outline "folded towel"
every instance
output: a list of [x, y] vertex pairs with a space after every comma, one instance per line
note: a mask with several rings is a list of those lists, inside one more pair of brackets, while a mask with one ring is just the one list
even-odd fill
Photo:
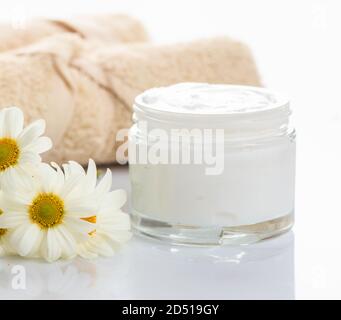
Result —
[[40, 40], [45, 37], [64, 32], [73, 33], [78, 35], [83, 38], [98, 41], [105, 41], [106, 43], [125, 42], [143, 42], [147, 40], [147, 34], [142, 24], [137, 20], [125, 15], [111, 15], [86, 16], [75, 17], [70, 19], [49, 20], [35, 19], [22, 29], [17, 29], [8, 24], [4, 24], [0, 25], [0, 52], [6, 51], [25, 46]]
[[227, 38], [221, 38], [197, 41], [185, 44], [163, 45], [118, 45], [99, 47], [77, 35], [63, 34], [51, 37], [32, 46], [8, 53], [0, 55], [0, 105], [4, 107], [10, 105], [21, 106], [29, 120], [42, 117], [47, 120], [47, 133], [54, 142], [55, 148], [47, 154], [45, 159], [59, 162], [75, 160], [85, 164], [90, 157], [102, 164], [116, 162], [115, 151], [119, 144], [115, 140], [117, 131], [122, 128], [129, 128], [131, 124], [132, 104], [135, 96], [148, 88], [168, 85], [179, 82], [193, 81], [202, 82], [260, 85], [258, 74], [250, 52], [245, 45]]

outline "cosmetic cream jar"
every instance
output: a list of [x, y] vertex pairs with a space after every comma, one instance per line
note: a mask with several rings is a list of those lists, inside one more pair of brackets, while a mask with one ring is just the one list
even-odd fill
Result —
[[196, 83], [182, 83], [171, 86], [147, 90], [135, 99], [133, 119], [134, 123], [129, 134], [129, 169], [131, 184], [131, 206], [132, 222], [135, 232], [155, 238], [178, 244], [208, 245], [231, 244], [247, 244], [285, 232], [292, 227], [294, 218], [295, 152], [295, 132], [289, 125], [290, 110], [288, 100], [281, 96], [266, 89], [258, 87]]

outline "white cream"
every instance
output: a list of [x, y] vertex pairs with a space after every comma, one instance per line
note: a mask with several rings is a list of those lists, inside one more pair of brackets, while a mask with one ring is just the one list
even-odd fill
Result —
[[[168, 87], [149, 90], [136, 98], [134, 109], [135, 124], [131, 130], [130, 140], [132, 146], [148, 145], [140, 130], [140, 125], [144, 121], [152, 128], [164, 129], [168, 134], [175, 128], [220, 129], [224, 129], [224, 171], [218, 175], [205, 175], [205, 164], [168, 164], [130, 163], [130, 172], [132, 191], [132, 208], [134, 229], [144, 234], [180, 243], [210, 244], [223, 241], [234, 242], [235, 238], [250, 242], [282, 232], [291, 226], [294, 209], [295, 150], [294, 133], [288, 129], [290, 110], [287, 100], [265, 89], [245, 86], [215, 85], [196, 83], [184, 83]], [[162, 146], [171, 152], [178, 147], [166, 143]]]
[[212, 85], [204, 83], [182, 83], [162, 88], [155, 88], [148, 90], [142, 95], [138, 99], [149, 108], [162, 111], [196, 114], [207, 114], [205, 115], [219, 114], [248, 113], [258, 111], [270, 110], [276, 108], [280, 105], [286, 105], [287, 101], [282, 98], [277, 97], [272, 93], [264, 89], [260, 91], [259, 88], [240, 86]]

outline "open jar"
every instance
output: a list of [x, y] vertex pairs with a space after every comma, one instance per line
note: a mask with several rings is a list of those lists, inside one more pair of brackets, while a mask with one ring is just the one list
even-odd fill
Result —
[[207, 245], [232, 244], [247, 244], [285, 232], [292, 227], [294, 218], [295, 154], [295, 132], [289, 125], [290, 110], [288, 100], [264, 88], [246, 86], [205, 84], [201, 83], [182, 83], [172, 86], [147, 90], [135, 99], [134, 110], [134, 124], [129, 133], [129, 168], [131, 184], [132, 225], [135, 231], [141, 234], [179, 244]]

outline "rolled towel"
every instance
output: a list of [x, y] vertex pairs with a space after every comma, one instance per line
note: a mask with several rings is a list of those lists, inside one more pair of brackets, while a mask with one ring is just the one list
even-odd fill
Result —
[[137, 20], [129, 16], [121, 15], [109, 15], [86, 16], [75, 17], [68, 19], [58, 19], [54, 20], [34, 19], [28, 25], [21, 29], [15, 28], [9, 24], [0, 24], [0, 52], [3, 52], [25, 46], [38, 41], [45, 37], [64, 32], [76, 34], [83, 38], [98, 41], [102, 41], [107, 43], [124, 42], [143, 42], [147, 40], [147, 34], [142, 24]]
[[0, 55], [0, 106], [18, 105], [23, 108], [29, 121], [41, 117], [47, 120], [47, 133], [54, 142], [55, 148], [47, 154], [45, 159], [60, 162], [75, 160], [85, 164], [90, 156], [99, 163], [106, 164], [116, 161], [115, 151], [119, 144], [115, 141], [117, 131], [122, 128], [129, 128], [131, 124], [132, 106], [135, 96], [148, 88], [168, 85], [179, 82], [204, 82], [261, 85], [251, 53], [245, 45], [227, 38], [221, 38], [197, 41], [190, 43], [167, 45], [119, 45], [99, 48], [75, 35], [62, 34], [45, 40], [33, 46], [5, 55]]

